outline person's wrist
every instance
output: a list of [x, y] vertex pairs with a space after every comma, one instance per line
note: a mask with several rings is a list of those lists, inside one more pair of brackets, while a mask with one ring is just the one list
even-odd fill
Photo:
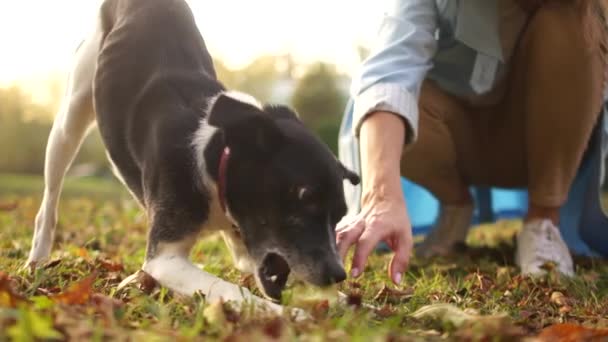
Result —
[[384, 202], [386, 203], [401, 204], [405, 202], [405, 200], [400, 184], [389, 184], [395, 182], [389, 182], [385, 183], [377, 183], [363, 187], [362, 191], [361, 202], [363, 206]]

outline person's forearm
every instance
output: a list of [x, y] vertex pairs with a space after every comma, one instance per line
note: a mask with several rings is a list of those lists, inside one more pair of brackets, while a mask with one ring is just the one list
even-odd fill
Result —
[[361, 127], [360, 134], [360, 145], [362, 180], [362, 200], [363, 204], [373, 199], [377, 200], [382, 199], [403, 199], [400, 180], [400, 166], [406, 131], [403, 119], [394, 114], [386, 112], [377, 112], [366, 118]]

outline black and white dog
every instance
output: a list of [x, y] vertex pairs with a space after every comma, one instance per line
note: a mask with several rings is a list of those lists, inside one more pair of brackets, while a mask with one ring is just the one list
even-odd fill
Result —
[[[281, 310], [273, 301], [279, 300], [291, 270], [296, 277], [318, 286], [325, 286], [345, 280], [345, 271], [336, 250], [334, 228], [346, 211], [342, 182], [359, 183], [358, 176], [344, 167], [335, 157], [299, 120], [293, 111], [284, 106], [262, 105], [249, 96], [226, 90], [216, 77], [212, 62], [189, 7], [183, 0], [107, 0], [102, 4], [96, 29], [78, 48], [66, 95], [49, 136], [45, 164], [45, 191], [37, 218], [28, 266], [47, 258], [51, 252], [59, 198], [65, 173], [90, 127], [96, 122], [115, 172], [146, 212], [150, 226], [146, 257], [142, 269], [163, 285], [178, 293], [189, 295], [201, 291], [208, 301], [254, 299]], [[189, 252], [199, 233], [221, 232], [238, 269], [254, 275], [259, 289], [270, 301], [252, 295], [249, 291], [199, 269], [189, 261]]]

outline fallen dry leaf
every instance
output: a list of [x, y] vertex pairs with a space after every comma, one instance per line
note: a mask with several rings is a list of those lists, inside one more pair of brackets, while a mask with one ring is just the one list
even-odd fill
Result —
[[542, 330], [540, 334], [537, 336], [537, 340], [541, 342], [557, 341], [564, 342], [587, 341], [591, 342], [598, 341], [604, 341], [608, 340], [608, 329], [594, 329], [570, 323], [563, 323], [550, 326]]
[[73, 284], [69, 286], [67, 290], [62, 293], [49, 297], [56, 302], [61, 304], [72, 305], [80, 305], [84, 304], [88, 302], [92, 295], [93, 289], [93, 284], [97, 277], [97, 273], [96, 272], [78, 282]]
[[358, 291], [352, 291], [354, 292], [350, 292], [347, 296], [347, 300], [346, 301], [347, 305], [359, 307], [362, 305], [362, 299], [363, 295]]
[[121, 290], [132, 283], [137, 283], [140, 290], [149, 296], [158, 286], [158, 284], [154, 278], [142, 270], [138, 270], [138, 271], [130, 275], [121, 281], [116, 290]]
[[468, 322], [480, 322], [500, 321], [504, 320], [508, 317], [503, 314], [499, 315], [483, 316], [472, 313], [466, 312], [451, 304], [443, 303], [438, 304], [434, 304], [423, 306], [413, 313], [412, 316], [417, 319], [428, 319], [450, 323], [455, 327], [459, 327]]
[[380, 291], [375, 295], [374, 300], [379, 302], [395, 304], [402, 303], [410, 299], [413, 295], [414, 291], [411, 287], [404, 290], [392, 289], [385, 285], [384, 285]]
[[559, 306], [564, 306], [568, 304], [568, 300], [566, 296], [562, 293], [558, 291], [553, 291], [550, 297], [550, 301], [555, 304]]
[[99, 258], [97, 260], [100, 266], [104, 269], [109, 272], [120, 272], [124, 270], [124, 267], [122, 263], [114, 262], [110, 260]]
[[142, 271], [139, 279], [140, 287], [139, 287], [143, 292], [147, 294], [151, 294], [153, 290], [159, 286], [158, 282], [151, 276], [147, 273], [143, 271]]
[[101, 294], [95, 294], [91, 295], [91, 301], [97, 309], [102, 315], [105, 321], [108, 326], [114, 326], [116, 323], [114, 315], [114, 310], [121, 308], [125, 303], [121, 301]]
[[380, 308], [376, 310], [375, 311], [376, 315], [381, 318], [387, 318], [392, 316], [395, 315], [395, 314], [397, 310], [393, 307], [390, 305], [385, 305]]
[[263, 331], [265, 335], [274, 339], [279, 339], [283, 334], [284, 328], [284, 324], [283, 320], [278, 317], [275, 318], [265, 323], [263, 327]]
[[326, 317], [329, 311], [329, 301], [327, 300], [321, 300], [314, 304], [311, 310], [311, 313], [313, 317], [318, 319]]
[[13, 288], [11, 283], [11, 279], [8, 274], [0, 271], [0, 307], [8, 307], [15, 308], [19, 304], [27, 301], [27, 299], [16, 292]]
[[62, 261], [62, 259], [58, 258], [56, 259], [51, 260], [44, 264], [43, 268], [45, 269], [49, 269], [58, 266]]
[[254, 289], [256, 286], [255, 280], [255, 276], [252, 274], [244, 274], [246, 275], [242, 275], [239, 280], [239, 285], [247, 288], [250, 290]]
[[89, 258], [89, 254], [86, 248], [80, 247], [81, 248], [77, 248], [75, 252], [77, 256], [84, 258], [82, 259], [87, 259]]

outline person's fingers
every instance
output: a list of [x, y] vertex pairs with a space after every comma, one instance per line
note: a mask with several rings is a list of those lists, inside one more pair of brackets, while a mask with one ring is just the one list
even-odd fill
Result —
[[359, 238], [363, 232], [365, 225], [364, 221], [360, 220], [345, 228], [341, 230], [336, 233], [336, 242], [339, 254], [342, 261], [344, 262], [349, 249]]
[[355, 277], [359, 276], [362, 272], [365, 266], [367, 259], [376, 246], [383, 237], [380, 230], [374, 229], [370, 226], [362, 233], [358, 240], [353, 257], [351, 269], [351, 275]]
[[351, 216], [345, 216], [337, 223], [336, 228], [336, 232], [338, 232], [347, 229], [355, 223], [360, 220], [361, 220], [358, 216], [354, 215], [349, 215]]
[[391, 260], [389, 267], [389, 275], [395, 284], [399, 284], [402, 280], [402, 276], [409, 263], [409, 260], [412, 246], [408, 238], [403, 234], [398, 234], [395, 245], [393, 246], [394, 254]]

